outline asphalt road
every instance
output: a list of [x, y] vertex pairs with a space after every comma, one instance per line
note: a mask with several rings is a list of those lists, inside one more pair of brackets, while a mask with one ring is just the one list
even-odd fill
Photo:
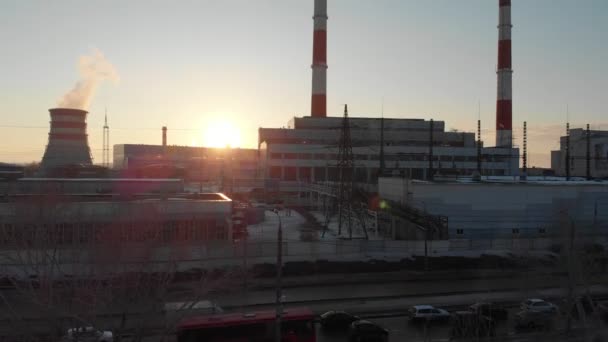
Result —
[[[589, 318], [587, 324], [587, 336], [583, 333], [584, 329], [581, 322], [574, 322], [573, 326], [574, 334], [569, 337], [564, 334], [565, 322], [565, 317], [561, 316], [556, 319], [554, 329], [547, 331], [516, 331], [514, 322], [511, 318], [507, 321], [499, 321], [496, 328], [497, 337], [492, 340], [499, 341], [549, 341], [553, 342], [560, 341], [568, 341], [582, 339], [589, 336], [591, 342], [595, 336], [608, 336], [608, 326], [599, 320], [593, 318]], [[406, 317], [401, 316], [376, 319], [369, 319], [389, 330], [389, 342], [401, 342], [450, 341], [450, 336], [451, 322], [433, 324], [427, 327], [423, 325], [414, 325], [409, 323]], [[317, 326], [317, 342], [344, 342], [348, 341], [346, 334], [334, 334], [330, 335], [326, 334]], [[509, 317], [514, 317], [518, 310], [514, 308], [509, 310]], [[608, 341], [608, 339], [601, 339], [597, 342], [604, 341]]]
[[[546, 288], [546, 286], [563, 284], [561, 277], [542, 276], [537, 278], [532, 274], [523, 274], [519, 277], [466, 280], [455, 280], [393, 281], [361, 282], [352, 284], [328, 284], [286, 288], [285, 293], [285, 307], [306, 306], [318, 313], [334, 309], [350, 311], [359, 314], [368, 314], [379, 315], [386, 314], [397, 315], [411, 305], [422, 304], [430, 304], [454, 310], [478, 301], [510, 302], [515, 303], [527, 297], [556, 298], [565, 296], [567, 290], [563, 287]], [[270, 289], [250, 290], [245, 297], [242, 293], [221, 293], [209, 298], [232, 310], [241, 311], [244, 302], [249, 304], [248, 310], [270, 309], [274, 307], [274, 290]], [[373, 319], [391, 331], [391, 341], [424, 341], [424, 331], [407, 325], [404, 316], [391, 318]], [[44, 320], [41, 316], [42, 312], [32, 307], [22, 313], [30, 317], [26, 323], [28, 331], [43, 330]], [[428, 332], [434, 341], [447, 340], [449, 328], [445, 326], [433, 326]], [[27, 309], [27, 305], [13, 291], [3, 291], [7, 300], [14, 303], [13, 308]], [[120, 316], [108, 316], [97, 321], [98, 326], [111, 328], [120, 325]], [[16, 328], [14, 320], [3, 320], [0, 329], [0, 336], [9, 334]], [[591, 293], [605, 296], [608, 292], [608, 286], [595, 285], [588, 288]], [[320, 334], [319, 341], [344, 341], [339, 337], [328, 337]], [[8, 308], [0, 303], [0, 318], [8, 314]], [[507, 324], [503, 329], [505, 336], [514, 336]], [[161, 322], [163, 317], [153, 317], [153, 322]]]

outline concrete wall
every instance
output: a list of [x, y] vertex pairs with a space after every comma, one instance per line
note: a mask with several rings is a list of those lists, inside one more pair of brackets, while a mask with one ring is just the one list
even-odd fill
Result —
[[599, 183], [543, 184], [543, 183], [434, 183], [411, 181], [400, 178], [379, 178], [379, 191], [380, 197], [403, 203], [427, 211], [432, 214], [448, 216], [450, 238], [485, 238], [508, 237], [548, 236], [564, 233], [559, 227], [565, 212], [573, 220], [580, 232], [608, 233], [608, 185]]

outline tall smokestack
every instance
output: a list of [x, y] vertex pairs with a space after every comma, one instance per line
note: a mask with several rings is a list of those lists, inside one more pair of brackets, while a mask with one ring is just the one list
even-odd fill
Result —
[[314, 22], [313, 49], [312, 79], [311, 117], [326, 117], [326, 84], [327, 62], [327, 0], [314, 0], [314, 14], [313, 18]]
[[499, 0], [499, 40], [498, 44], [497, 91], [496, 130], [496, 147], [512, 147], [512, 81], [511, 40], [511, 31], [512, 27], [511, 20], [511, 0]]
[[168, 127], [164, 126], [162, 128], [162, 146], [165, 147], [167, 146], [167, 128]]
[[41, 163], [41, 170], [45, 173], [50, 173], [54, 168], [65, 166], [79, 164], [89, 165], [92, 164], [92, 160], [88, 143], [88, 137], [86, 127], [86, 117], [88, 112], [80, 109], [60, 108], [49, 109], [51, 119], [47, 145]]

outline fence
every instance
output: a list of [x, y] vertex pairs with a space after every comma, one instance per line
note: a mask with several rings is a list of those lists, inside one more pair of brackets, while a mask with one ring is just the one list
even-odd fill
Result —
[[[156, 272], [170, 270], [208, 269], [235, 266], [274, 263], [276, 259], [277, 243], [273, 241], [262, 241], [243, 243], [219, 241], [200, 245], [174, 244], [170, 246], [135, 244], [126, 244], [119, 246], [94, 246], [90, 248], [65, 248], [50, 250], [0, 250], [0, 278], [7, 275], [20, 276], [34, 272], [41, 272], [46, 276], [59, 275], [54, 269], [61, 269], [60, 274], [74, 276], [86, 276], [90, 274], [113, 274], [123, 272]], [[425, 241], [417, 240], [402, 241], [386, 240], [330, 240], [313, 242], [295, 241], [283, 242], [283, 262], [326, 260], [331, 261], [361, 261], [377, 259], [384, 260], [398, 260], [425, 253]], [[432, 241], [427, 241], [428, 255], [433, 256], [458, 255], [462, 252], [473, 251], [480, 254], [491, 251], [508, 251], [520, 253], [531, 251], [541, 251], [566, 242], [559, 239], [535, 238], [516, 238], [512, 239], [491, 239], [486, 240], [460, 239]], [[607, 237], [596, 237], [592, 239], [577, 238], [577, 244], [591, 243], [608, 244]]]

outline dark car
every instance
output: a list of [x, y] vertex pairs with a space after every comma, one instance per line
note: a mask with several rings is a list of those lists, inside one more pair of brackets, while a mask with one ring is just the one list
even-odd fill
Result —
[[359, 317], [356, 316], [343, 311], [328, 311], [320, 316], [320, 322], [321, 326], [324, 330], [331, 331], [347, 331], [350, 327], [352, 323], [359, 320]]
[[349, 330], [349, 341], [354, 342], [387, 342], [389, 334], [388, 330], [372, 322], [364, 320], [359, 320], [352, 323]]
[[470, 306], [469, 309], [472, 312], [479, 315], [483, 315], [488, 317], [494, 320], [504, 320], [508, 319], [508, 311], [503, 307], [499, 305], [494, 303], [480, 302], [481, 303], [476, 303]]

